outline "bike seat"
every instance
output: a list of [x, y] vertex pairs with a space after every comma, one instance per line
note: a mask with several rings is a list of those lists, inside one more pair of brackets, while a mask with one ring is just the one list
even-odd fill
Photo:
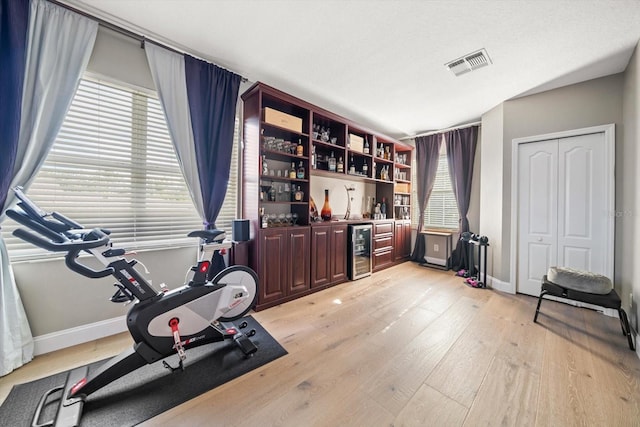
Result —
[[206, 243], [212, 242], [218, 240], [223, 240], [226, 236], [224, 230], [213, 229], [209, 230], [196, 230], [189, 233], [187, 237], [197, 237], [203, 239]]

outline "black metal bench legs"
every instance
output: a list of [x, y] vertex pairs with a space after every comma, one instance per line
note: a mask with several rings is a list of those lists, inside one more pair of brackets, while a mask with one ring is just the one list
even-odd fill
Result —
[[562, 287], [554, 283], [546, 281], [546, 276], [542, 283], [541, 292], [538, 301], [533, 321], [537, 323], [537, 320], [542, 300], [545, 295], [550, 295], [577, 301], [596, 305], [617, 310], [619, 315], [620, 322], [623, 335], [627, 337], [629, 348], [635, 352], [635, 347], [633, 335], [631, 330], [626, 312], [621, 307], [621, 301], [614, 289], [608, 295], [600, 295], [585, 293]]

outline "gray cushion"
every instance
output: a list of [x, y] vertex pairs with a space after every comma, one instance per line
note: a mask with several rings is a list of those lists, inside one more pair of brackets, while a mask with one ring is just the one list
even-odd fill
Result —
[[613, 288], [611, 280], [605, 276], [599, 274], [563, 267], [550, 267], [547, 274], [547, 279], [551, 282], [563, 287], [574, 290], [586, 293], [599, 294], [604, 295], [610, 293]]

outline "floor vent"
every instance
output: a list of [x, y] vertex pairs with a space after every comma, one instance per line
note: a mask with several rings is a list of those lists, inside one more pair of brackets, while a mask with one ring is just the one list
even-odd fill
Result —
[[458, 76], [477, 69], [491, 64], [491, 61], [485, 49], [481, 49], [481, 50], [471, 53], [463, 57], [450, 62], [444, 65], [455, 75]]

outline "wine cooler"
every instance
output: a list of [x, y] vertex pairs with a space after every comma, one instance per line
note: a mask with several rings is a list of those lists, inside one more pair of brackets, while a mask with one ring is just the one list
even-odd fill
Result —
[[371, 275], [372, 269], [372, 252], [371, 248], [372, 244], [372, 228], [371, 224], [364, 224], [360, 225], [349, 225], [349, 247], [348, 274], [350, 279], [354, 280]]

